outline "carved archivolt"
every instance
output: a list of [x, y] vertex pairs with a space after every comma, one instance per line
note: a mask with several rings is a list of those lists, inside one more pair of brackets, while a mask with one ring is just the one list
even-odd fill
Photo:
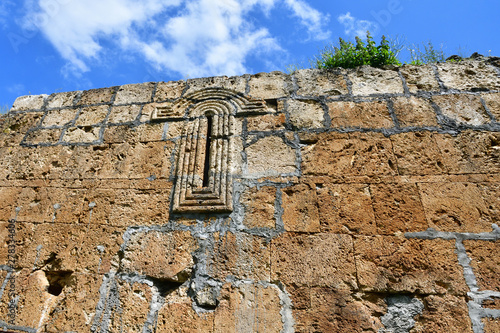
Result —
[[265, 110], [265, 102], [261, 100], [253, 100], [230, 91], [222, 89], [206, 89], [187, 96], [172, 108], [179, 110], [186, 107], [186, 119], [178, 150], [176, 169], [176, 180], [172, 207], [174, 212], [232, 212], [232, 176], [230, 172], [233, 162], [232, 157], [232, 138], [234, 134], [234, 115], [241, 113], [257, 112]]

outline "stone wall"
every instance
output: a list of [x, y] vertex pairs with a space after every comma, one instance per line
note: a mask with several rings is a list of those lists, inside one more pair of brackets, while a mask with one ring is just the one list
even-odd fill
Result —
[[475, 61], [381, 69], [363, 67], [353, 70], [302, 70], [290, 75], [275, 72], [237, 77], [216, 77], [174, 82], [147, 83], [85, 91], [19, 97], [8, 115], [0, 123], [0, 285], [0, 328], [20, 332], [500, 332], [500, 72], [498, 59], [489, 58]]

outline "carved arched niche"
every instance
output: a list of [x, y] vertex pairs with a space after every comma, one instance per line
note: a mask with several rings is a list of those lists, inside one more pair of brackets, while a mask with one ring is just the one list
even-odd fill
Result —
[[235, 162], [232, 157], [235, 115], [266, 111], [265, 101], [252, 99], [224, 89], [205, 89], [185, 97], [185, 98], [172, 107], [177, 110], [186, 109], [186, 119], [181, 138], [178, 143], [178, 152], [176, 160], [175, 182], [172, 208], [173, 212], [231, 212], [233, 208], [232, 199], [232, 176], [230, 171]]

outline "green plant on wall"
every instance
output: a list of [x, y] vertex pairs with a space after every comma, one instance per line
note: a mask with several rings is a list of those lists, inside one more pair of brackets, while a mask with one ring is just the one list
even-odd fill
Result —
[[354, 68], [363, 65], [369, 65], [375, 67], [381, 67], [385, 65], [401, 65], [400, 61], [396, 58], [395, 52], [391, 48], [387, 39], [383, 35], [379, 45], [377, 46], [369, 31], [367, 31], [365, 43], [361, 38], [356, 37], [356, 44], [339, 38], [339, 44], [336, 46], [332, 45], [328, 46], [315, 57], [313, 61], [313, 67], [323, 69], [329, 69], [338, 67], [347, 68]]

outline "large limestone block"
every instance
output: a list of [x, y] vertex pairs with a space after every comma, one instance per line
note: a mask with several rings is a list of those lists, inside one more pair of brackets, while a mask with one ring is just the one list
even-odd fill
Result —
[[480, 100], [479, 96], [471, 95], [439, 95], [432, 98], [434, 102], [438, 105], [443, 115], [444, 115], [460, 124], [475, 125], [475, 126], [487, 124], [490, 120]]
[[126, 104], [139, 103], [143, 103], [150, 102], [152, 98], [153, 90], [155, 86], [155, 82], [147, 82], [149, 83], [133, 84], [129, 84], [121, 86], [117, 91], [114, 103], [115, 105]]
[[0, 123], [0, 147], [10, 146], [15, 147], [19, 145], [25, 136], [29, 129], [33, 128], [39, 125], [42, 118], [44, 114], [43, 112], [30, 112], [14, 115], [8, 115], [3, 123]]
[[186, 81], [170, 81], [168, 82], [159, 82], [157, 85], [154, 97], [154, 102], [158, 102], [180, 98], [182, 94], [186, 87]]
[[369, 186], [365, 184], [334, 184], [326, 183], [317, 185], [317, 203], [319, 214], [320, 228], [321, 232], [358, 234], [376, 234], [376, 227], [375, 218], [372, 204], [372, 200]]
[[291, 187], [288, 187], [282, 190], [282, 205], [284, 210], [282, 218], [285, 226], [285, 230], [296, 232], [320, 232], [320, 222], [317, 204], [316, 189], [312, 188], [306, 184], [299, 184]]
[[290, 122], [294, 128], [300, 129], [315, 128], [320, 128], [324, 127], [324, 110], [320, 103], [312, 100], [289, 100], [287, 109], [289, 114]]
[[198, 313], [193, 309], [191, 298], [187, 296], [185, 290], [184, 292], [181, 287], [180, 289], [169, 294], [165, 299], [165, 303], [158, 312], [157, 327], [157, 332], [166, 333], [210, 333], [214, 331], [214, 322], [215, 312], [202, 313]]
[[355, 239], [354, 244], [358, 281], [361, 290], [373, 292], [389, 292], [427, 294], [442, 294], [446, 293], [464, 296], [468, 289], [463, 276], [463, 270], [458, 261], [455, 251], [454, 241], [436, 240], [418, 240], [392, 236], [360, 236]]
[[459, 63], [441, 63], [437, 64], [439, 77], [445, 86], [449, 88], [461, 90], [483, 90], [487, 89], [494, 90], [500, 89], [500, 78], [497, 71], [494, 67], [489, 65], [484, 62], [476, 61], [464, 61]]
[[490, 132], [465, 131], [456, 136], [446, 135], [436, 135], [435, 138], [442, 153], [443, 158], [443, 162], [450, 174], [485, 173], [500, 173], [500, 133]]
[[117, 87], [109, 87], [111, 88], [106, 88], [94, 89], [83, 91], [82, 95], [76, 105], [88, 105], [104, 103], [110, 103], [113, 96], [117, 89]]
[[57, 93], [53, 94], [48, 98], [48, 102], [46, 108], [49, 109], [66, 107], [70, 107], [74, 105], [74, 102], [80, 93], [80, 91], [72, 91], [74, 92], [69, 92]]
[[222, 76], [216, 77], [209, 77], [203, 78], [189, 79], [185, 82], [188, 87], [185, 93], [185, 95], [201, 90], [208, 88], [221, 88], [228, 89], [241, 94], [244, 94], [246, 89], [247, 77], [243, 76], [236, 76], [232, 77]]
[[194, 264], [192, 254], [197, 247], [197, 242], [188, 231], [181, 231], [163, 232], [151, 230], [146, 232], [137, 232], [132, 234], [126, 245], [121, 263], [122, 269], [126, 272], [149, 276], [154, 278], [176, 282], [185, 282], [191, 275], [192, 269]]
[[251, 76], [248, 83], [249, 87], [249, 95], [255, 98], [270, 99], [276, 99], [285, 97], [289, 96], [292, 87], [292, 83], [291, 78], [287, 75], [283, 73], [275, 71], [270, 73], [259, 73]]
[[288, 174], [295, 173], [297, 169], [296, 164], [296, 153], [294, 149], [284, 143], [284, 142], [280, 137], [272, 136], [268, 136], [257, 141], [246, 148], [248, 174], [254, 176], [278, 176], [284, 174]]
[[[124, 143], [127, 142], [131, 144], [139, 142], [147, 142], [160, 141], [168, 138], [177, 137], [180, 135], [180, 131], [177, 131], [175, 126], [179, 123], [167, 124], [167, 132], [165, 136], [165, 123], [146, 123], [136, 126], [108, 126], [104, 132], [104, 144]], [[181, 131], [183, 127], [179, 126]]]
[[329, 113], [331, 120], [331, 126], [335, 128], [342, 127], [373, 128], [389, 128], [394, 127], [394, 124], [388, 110], [386, 103], [381, 101], [375, 101], [371, 102], [361, 102], [357, 103], [353, 102], [334, 102], [328, 103]]
[[[247, 228], [275, 228], [276, 224], [275, 214], [276, 188], [267, 186], [260, 187], [259, 185], [255, 187], [247, 188], [245, 192], [241, 196], [240, 201], [244, 207], [245, 215], [243, 222]], [[0, 188], [0, 195], [2, 193]]]
[[214, 332], [222, 333], [227, 332], [242, 332], [246, 333], [269, 332], [283, 332], [284, 326], [282, 318], [282, 308], [280, 296], [281, 292], [277, 286], [273, 285], [250, 283], [241, 283], [236, 286], [225, 284], [222, 288], [220, 298], [220, 303], [215, 313], [214, 328]]
[[437, 126], [436, 115], [434, 110], [429, 102], [425, 99], [412, 96], [410, 97], [396, 97], [392, 99], [394, 111], [401, 127], [418, 127]]
[[327, 286], [337, 289], [357, 289], [356, 272], [352, 237], [348, 235], [328, 234], [315, 234], [311, 235], [305, 234], [286, 233], [272, 241], [271, 266], [271, 281], [281, 281], [284, 285], [306, 286], [310, 287], [319, 286]]
[[471, 259], [471, 265], [478, 284], [480, 290], [490, 290], [500, 292], [500, 281], [498, 277], [500, 276], [500, 259], [498, 255], [500, 252], [500, 241], [492, 242], [493, 241], [470, 240], [465, 240], [464, 243], [468, 255]]
[[438, 230], [444, 231], [467, 232], [487, 232], [491, 231], [491, 224], [495, 222], [490, 215], [488, 207], [482, 197], [482, 194], [477, 184], [471, 183], [453, 183], [423, 183], [419, 184], [422, 202], [429, 226]]
[[435, 139], [435, 134], [428, 132], [410, 132], [408, 133], [403, 133], [391, 136], [390, 139], [392, 143], [397, 162], [398, 171], [400, 175], [423, 175], [442, 174], [448, 172], [439, 147]]
[[408, 88], [411, 93], [416, 93], [419, 91], [439, 91], [440, 88], [437, 80], [436, 79], [434, 71], [430, 65], [408, 65], [406, 64], [399, 68], [401, 73], [405, 79]]
[[38, 110], [42, 109], [46, 100], [48, 96], [49, 95], [42, 94], [44, 95], [31, 95], [21, 96], [16, 99], [11, 110], [12, 111], [19, 111]]
[[348, 93], [347, 84], [342, 73], [328, 70], [310, 69], [297, 70], [293, 75], [299, 88], [297, 92], [298, 95], [307, 96], [329, 96], [344, 95]]
[[56, 109], [48, 112], [43, 121], [42, 124], [43, 127], [48, 127], [57, 126], [59, 127], [67, 125], [72, 122], [76, 117], [78, 109], [64, 109], [60, 110]]
[[109, 105], [101, 105], [98, 106], [83, 107], [80, 112], [78, 117], [75, 123], [76, 126], [90, 126], [100, 124], [104, 121], [109, 111]]
[[237, 233], [228, 232], [224, 233], [214, 233], [213, 245], [207, 248], [207, 271], [209, 275], [221, 281], [225, 281], [227, 277], [231, 275], [238, 279], [248, 279], [256, 281], [270, 281], [270, 245], [266, 242], [265, 238], [251, 235], [239, 232]]
[[373, 206], [376, 222], [378, 234], [392, 234], [404, 232], [416, 232], [426, 230], [428, 226], [421, 201], [419, 191], [416, 184], [408, 183], [387, 183], [385, 184], [374, 184], [370, 185], [370, 190], [373, 200]]
[[368, 66], [361, 66], [348, 73], [348, 76], [352, 83], [352, 93], [355, 95], [389, 94], [400, 94], [404, 93], [402, 82], [397, 71], [380, 69]]
[[313, 175], [317, 176], [324, 175], [339, 177], [358, 176], [390, 176], [396, 174], [395, 167], [396, 158], [393, 154], [392, 147], [390, 140], [377, 133], [370, 133], [358, 135], [351, 135], [347, 138], [334, 133], [319, 134], [315, 138], [315, 143], [306, 146], [302, 148], [302, 170], [305, 175]]

